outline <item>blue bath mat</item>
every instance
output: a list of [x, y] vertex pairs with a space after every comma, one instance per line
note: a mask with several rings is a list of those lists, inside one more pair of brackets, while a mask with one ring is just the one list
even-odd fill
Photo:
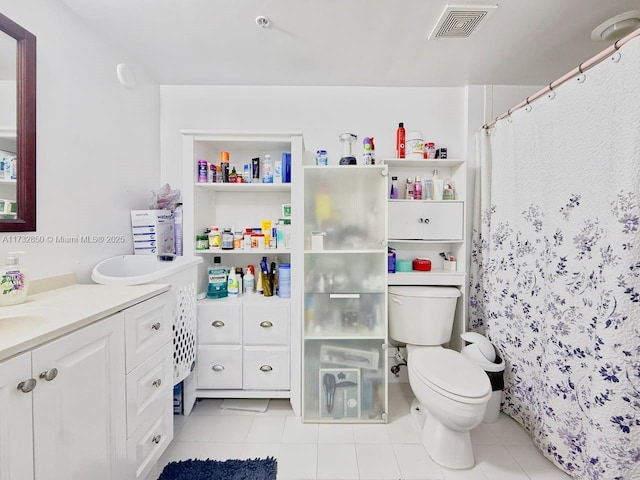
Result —
[[164, 468], [158, 480], [276, 480], [277, 466], [277, 462], [275, 458], [271, 457], [264, 459], [230, 460], [223, 461], [209, 460], [188, 460], [168, 463]]

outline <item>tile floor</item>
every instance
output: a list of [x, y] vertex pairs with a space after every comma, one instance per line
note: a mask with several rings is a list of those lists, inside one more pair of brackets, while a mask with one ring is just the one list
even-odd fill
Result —
[[407, 383], [392, 383], [389, 388], [390, 420], [388, 424], [363, 425], [333, 424], [303, 424], [293, 413], [287, 400], [271, 400], [267, 412], [261, 413], [219, 409], [222, 399], [205, 399], [198, 402], [189, 417], [175, 416], [175, 439], [160, 459], [154, 479], [158, 476], [165, 464], [171, 461], [193, 458], [210, 458], [219, 460], [273, 456], [278, 460], [278, 480], [353, 480], [566, 480], [571, 479], [540, 454], [525, 431], [511, 417], [501, 414], [499, 421], [493, 424], [482, 424], [471, 433], [477, 463], [471, 470], [453, 471], [440, 467], [431, 460], [420, 443], [419, 434], [409, 411], [412, 394]]

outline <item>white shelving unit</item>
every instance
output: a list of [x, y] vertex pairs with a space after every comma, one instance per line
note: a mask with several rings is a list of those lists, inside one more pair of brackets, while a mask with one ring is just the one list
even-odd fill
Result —
[[[302, 171], [303, 140], [301, 132], [262, 132], [196, 131], [183, 131], [184, 255], [200, 255], [204, 260], [198, 275], [198, 293], [206, 292], [208, 281], [207, 268], [212, 265], [215, 256], [220, 256], [223, 266], [245, 268], [250, 264], [254, 265], [258, 275], [260, 259], [265, 255], [270, 263], [277, 254], [280, 263], [291, 263], [291, 299], [283, 299], [276, 296], [242, 295], [238, 298], [200, 300], [198, 307], [198, 355], [195, 372], [185, 382], [185, 389], [196, 397], [237, 398], [289, 398], [294, 412], [300, 415], [300, 367], [302, 250], [294, 246], [302, 244], [296, 229], [297, 213], [294, 207], [291, 218], [291, 248], [270, 248], [229, 250], [223, 249], [195, 250], [195, 236], [214, 226], [236, 230], [260, 227], [262, 219], [271, 219], [273, 227], [282, 214], [282, 204], [292, 204], [292, 198], [302, 198]], [[269, 154], [273, 160], [280, 159], [283, 152], [291, 153], [291, 183], [197, 183], [197, 162], [202, 159], [218, 164], [221, 150], [229, 152], [229, 165], [241, 173], [244, 164], [251, 163], [251, 159]]]
[[[462, 343], [459, 336], [465, 329], [467, 289], [466, 223], [468, 202], [465, 197], [467, 189], [466, 161], [461, 159], [411, 159], [383, 158], [382, 163], [387, 165], [389, 169], [387, 197], [389, 196], [391, 177], [398, 176], [398, 199], [389, 199], [389, 220], [388, 229], [389, 245], [396, 250], [397, 259], [410, 260], [417, 258], [429, 258], [433, 264], [430, 272], [413, 271], [392, 273], [388, 274], [388, 285], [420, 285], [453, 286], [460, 288], [462, 295], [458, 303], [450, 347], [460, 350]], [[420, 177], [422, 181], [432, 176], [434, 170], [438, 170], [439, 178], [453, 180], [456, 188], [456, 195], [454, 200], [413, 200], [404, 198], [405, 185], [406, 179]], [[456, 258], [456, 271], [445, 270], [441, 252], [449, 253]]]

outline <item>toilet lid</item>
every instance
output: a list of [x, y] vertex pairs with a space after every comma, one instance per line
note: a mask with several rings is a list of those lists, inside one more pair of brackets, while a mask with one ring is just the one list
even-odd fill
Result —
[[458, 396], [476, 399], [486, 396], [491, 393], [491, 385], [487, 375], [482, 369], [458, 352], [450, 349], [440, 348], [435, 349], [428, 348], [412, 351], [408, 363], [414, 374], [419, 377], [426, 383], [430, 384], [445, 392]]

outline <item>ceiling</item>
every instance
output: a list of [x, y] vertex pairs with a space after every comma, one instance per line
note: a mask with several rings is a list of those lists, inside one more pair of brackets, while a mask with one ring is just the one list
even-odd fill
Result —
[[[160, 84], [210, 85], [423, 86], [460, 86], [470, 84], [541, 85], [549, 83], [608, 46], [590, 39], [591, 31], [605, 19], [640, 7], [640, 0], [509, 0], [464, 2], [433, 0], [61, 0], [81, 18], [89, 28], [125, 50]], [[428, 36], [448, 3], [453, 4], [499, 5], [495, 11], [470, 38], [427, 40]], [[268, 17], [271, 22], [270, 28], [260, 28], [254, 20], [260, 15]]]

